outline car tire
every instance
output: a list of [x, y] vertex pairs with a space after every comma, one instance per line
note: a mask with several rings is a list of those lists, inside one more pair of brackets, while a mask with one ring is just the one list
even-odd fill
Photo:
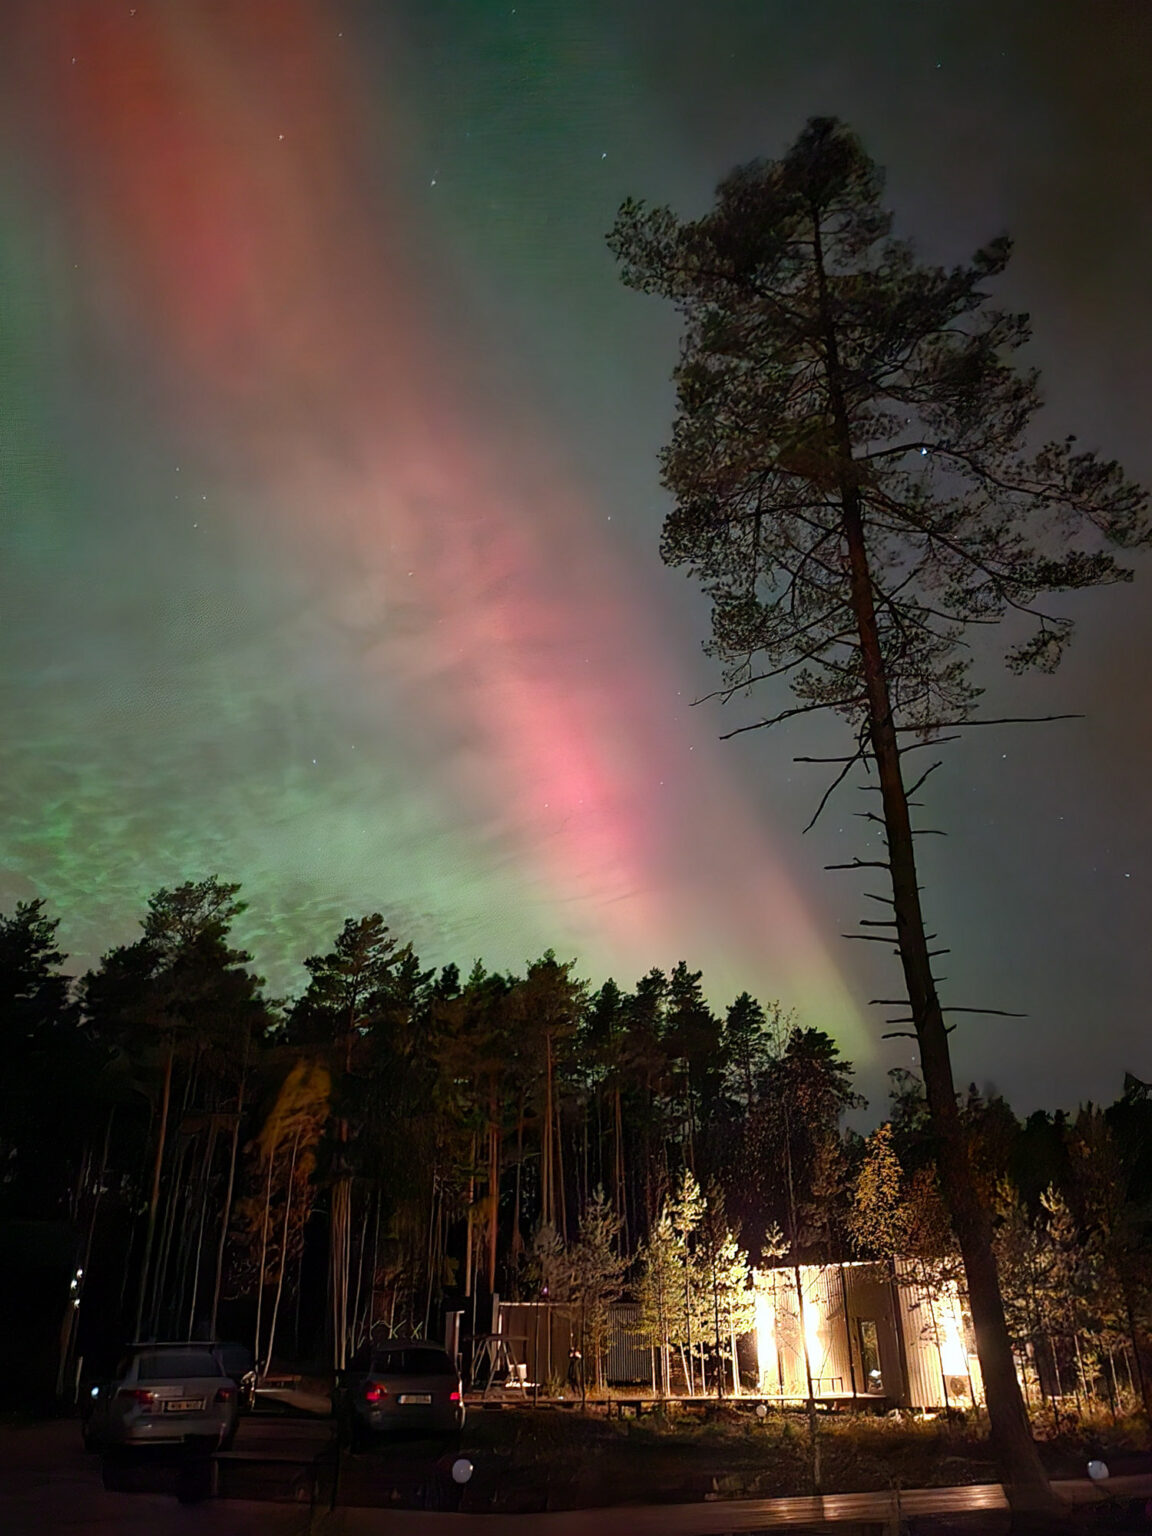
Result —
[[99, 1453], [102, 1448], [102, 1441], [85, 1423], [82, 1427], [82, 1441], [84, 1450], [89, 1453]]

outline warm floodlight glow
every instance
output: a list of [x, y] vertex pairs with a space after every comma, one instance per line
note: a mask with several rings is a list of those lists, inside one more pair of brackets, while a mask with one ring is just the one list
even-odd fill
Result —
[[808, 1360], [809, 1373], [814, 1373], [814, 1369], [822, 1361], [824, 1348], [821, 1333], [821, 1322], [818, 1306], [815, 1298], [804, 1297], [802, 1304], [804, 1337]]
[[940, 1351], [941, 1364], [945, 1375], [956, 1376], [964, 1376], [967, 1372], [967, 1354], [959, 1322], [952, 1305], [948, 1305], [941, 1330]]
[[758, 1379], [759, 1388], [762, 1392], [778, 1386], [778, 1362], [775, 1332], [775, 1314], [774, 1299], [762, 1291], [758, 1291], [755, 1298], [755, 1321]]

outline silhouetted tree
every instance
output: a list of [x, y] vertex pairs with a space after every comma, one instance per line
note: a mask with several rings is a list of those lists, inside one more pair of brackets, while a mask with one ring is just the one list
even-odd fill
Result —
[[725, 663], [727, 694], [766, 678], [788, 675], [797, 703], [760, 724], [830, 709], [847, 722], [852, 742], [837, 783], [858, 763], [875, 767], [881, 799], [882, 856], [853, 862], [885, 871], [891, 881], [894, 928], [948, 1203], [964, 1256], [990, 1416], [1006, 1478], [1022, 1502], [1051, 1500], [1019, 1391], [999, 1292], [988, 1211], [973, 1183], [923, 914], [903, 759], [908, 746], [967, 719], [976, 696], [961, 645], [968, 628], [1010, 618], [1023, 622], [1007, 653], [1010, 668], [1053, 670], [1071, 634], [1071, 620], [1042, 606], [1045, 595], [1126, 579], [1109, 546], [1132, 547], [1148, 540], [1147, 497], [1112, 464], [1059, 441], [1030, 456], [1024, 443], [1040, 397], [1035, 373], [1016, 371], [1012, 357], [1029, 339], [1027, 318], [987, 308], [985, 284], [1005, 269], [1011, 244], [1000, 238], [952, 271], [919, 265], [909, 243], [890, 238], [891, 216], [880, 205], [881, 176], [853, 134], [832, 119], [814, 119], [783, 160], [741, 166], [721, 185], [715, 210], [694, 223], [626, 202], [609, 240], [628, 285], [672, 299], [686, 318], [686, 332], [678, 371], [679, 413], [661, 468], [676, 504], [664, 527], [662, 557], [699, 577], [713, 602], [713, 650]]
[[[238, 898], [239, 886], [213, 877], [158, 891], [149, 899], [141, 939], [110, 951], [82, 983], [83, 1005], [93, 1036], [132, 1062], [138, 1082], [148, 1095], [152, 1111], [147, 1139], [151, 1166], [143, 1247], [139, 1266], [134, 1334], [139, 1337], [146, 1317], [152, 1330], [185, 1328], [183, 1312], [188, 1293], [197, 1289], [202, 1258], [203, 1223], [197, 1218], [208, 1207], [214, 1182], [220, 1113], [241, 1072], [246, 1040], [267, 1030], [270, 1015], [260, 994], [261, 980], [247, 968], [252, 957], [230, 943], [231, 925], [246, 908]], [[200, 1199], [181, 1198], [191, 1185]]]
[[[61, 971], [65, 958], [57, 944], [58, 919], [47, 916], [44, 901], [19, 902], [12, 917], [0, 915], [0, 1059], [4, 1064], [0, 1085], [0, 1209], [8, 1216], [73, 1214], [80, 1193], [76, 1186], [87, 1139], [99, 1127], [100, 1113], [93, 1114], [94, 1079], [110, 1054], [80, 1028], [79, 1010], [72, 998], [70, 978]], [[45, 1115], [45, 1103], [52, 1103], [52, 1113]]]

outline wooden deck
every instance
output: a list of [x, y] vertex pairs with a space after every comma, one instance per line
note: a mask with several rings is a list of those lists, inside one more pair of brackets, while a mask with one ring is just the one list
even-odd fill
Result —
[[[603, 1508], [522, 1515], [447, 1513], [337, 1508], [331, 1536], [477, 1536], [731, 1536], [788, 1529], [835, 1532], [837, 1527], [879, 1533], [898, 1529], [901, 1521], [921, 1517], [987, 1513], [987, 1531], [1008, 1533], [1008, 1503], [999, 1483], [887, 1493], [863, 1493], [765, 1500], [723, 1501], [694, 1504]], [[1086, 1480], [1053, 1484], [1074, 1519], [1077, 1506], [1152, 1499], [1152, 1476], [1112, 1478], [1105, 1492]], [[1116, 1530], [1139, 1531], [1145, 1527], [1117, 1526]]]

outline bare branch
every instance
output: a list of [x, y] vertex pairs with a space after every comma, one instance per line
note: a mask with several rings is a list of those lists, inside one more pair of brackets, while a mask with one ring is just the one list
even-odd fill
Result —
[[719, 740], [727, 740], [737, 735], [760, 728], [770, 728], [794, 717], [826, 710], [833, 710], [859, 704], [861, 700], [857, 698], [850, 698], [803, 705], [783, 711], [777, 716], [737, 728], [720, 736]]
[[825, 791], [812, 817], [808, 823], [802, 830], [802, 836], [814, 827], [821, 814], [834, 792], [845, 779], [855, 763], [860, 760], [861, 754], [859, 751], [856, 756], [846, 762], [836, 777]]
[[851, 763], [862, 759], [859, 753], [849, 757], [842, 756], [828, 757], [798, 756], [792, 759], [793, 763], [820, 764]]
[[[943, 737], [934, 737], [930, 740], [919, 741], [907, 746], [901, 747], [897, 750], [901, 756], [914, 751], [937, 746], [962, 739], [958, 736], [947, 736]], [[925, 729], [925, 727], [896, 727], [897, 731], [908, 731]], [[927, 729], [948, 728], [943, 726], [929, 727]]]
[[948, 1013], [957, 1012], [971, 1014], [980, 1014], [1014, 1018], [1027, 1018], [1028, 1014], [997, 1009], [975, 1008], [953, 1006], [942, 1008], [941, 1012]]
[[929, 767], [915, 782], [905, 793], [911, 805], [911, 797], [924, 783], [933, 772], [942, 765], [942, 760], [938, 760]]
[[[1083, 713], [1063, 713], [1034, 717], [1005, 717], [988, 719], [943, 721], [911, 726], [894, 726], [898, 733], [918, 733], [943, 729], [963, 729], [972, 726], [1001, 725], [1023, 723], [1038, 723], [1087, 718]], [[938, 745], [938, 739], [931, 742], [926, 742], [921, 745]], [[914, 750], [905, 747], [902, 751]]]

